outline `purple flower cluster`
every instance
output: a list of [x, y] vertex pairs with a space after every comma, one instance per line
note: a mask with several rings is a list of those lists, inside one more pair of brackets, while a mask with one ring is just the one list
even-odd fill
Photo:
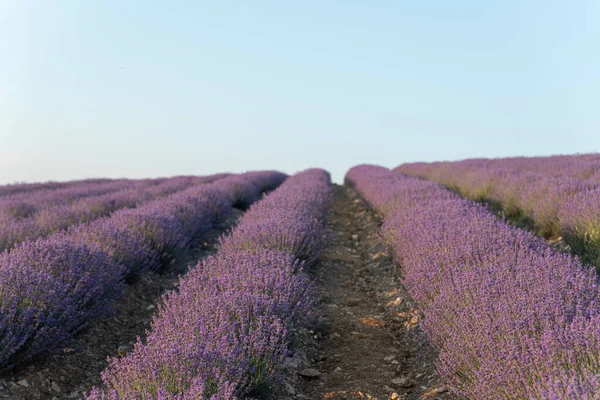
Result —
[[585, 262], [596, 266], [599, 273], [600, 263], [600, 187], [599, 189], [583, 191], [574, 196], [570, 201], [565, 203], [559, 211], [559, 217], [561, 224], [561, 228], [566, 240], [572, 247], [575, 252], [580, 255]]
[[112, 302], [122, 291], [125, 268], [117, 263], [97, 246], [91, 246], [64, 234], [57, 234], [49, 238], [20, 244], [12, 252], [0, 254], [0, 366], [9, 366], [27, 359], [48, 349], [56, 349], [60, 344], [72, 339], [74, 333], [86, 327], [91, 319], [109, 315], [112, 309]]
[[438, 370], [462, 396], [475, 399], [594, 399], [600, 390], [600, 293], [593, 269], [583, 267], [576, 257], [559, 253], [548, 247], [543, 239], [498, 219], [485, 207], [464, 199], [435, 183], [405, 176], [380, 167], [364, 165], [351, 168], [346, 177], [347, 181], [383, 215], [382, 233], [402, 271], [402, 280], [424, 316], [421, 325], [433, 345], [439, 349]]
[[[326, 213], [331, 193], [329, 175], [322, 170], [308, 170], [298, 175], [283, 187], [258, 203], [245, 215], [243, 220], [230, 235], [222, 238], [220, 245], [221, 251], [226, 252], [231, 251], [264, 249], [277, 250], [292, 253], [295, 257], [308, 263], [312, 263], [322, 247], [325, 243], [322, 237], [314, 232], [322, 232], [323, 226], [322, 221]], [[280, 215], [274, 214], [274, 210], [279, 210]], [[298, 181], [302, 184], [293, 184]]]
[[600, 269], [600, 241], [598, 237], [600, 230], [600, 213], [598, 213], [598, 193], [600, 181], [600, 157], [597, 153], [588, 155], [493, 159], [479, 159], [454, 162], [404, 164], [394, 169], [399, 172], [436, 181], [475, 201], [488, 201], [501, 207], [509, 218], [528, 221], [540, 236], [549, 237], [562, 235], [585, 263], [593, 264]]
[[32, 240], [67, 228], [76, 224], [89, 222], [108, 215], [119, 209], [132, 208], [151, 200], [163, 197], [190, 187], [212, 182], [227, 177], [228, 173], [203, 177], [177, 177], [166, 179], [162, 178], [154, 180], [134, 181], [119, 180], [101, 184], [92, 184], [76, 185], [61, 189], [53, 190], [42, 190], [32, 193], [27, 192], [22, 194], [4, 197], [0, 201], [0, 250], [10, 249], [17, 243], [27, 240]]
[[[12, 251], [0, 254], [0, 367], [8, 367], [38, 354], [57, 350], [62, 343], [73, 339], [75, 334], [95, 319], [105, 316], [114, 311], [115, 300], [120, 296], [126, 277], [167, 263], [196, 236], [204, 234], [213, 227], [215, 222], [232, 212], [231, 194], [228, 180], [245, 181], [252, 191], [271, 188], [284, 180], [286, 175], [273, 171], [262, 171], [227, 177], [210, 184], [193, 186], [185, 190], [152, 201], [138, 208], [118, 211], [109, 217], [72, 227], [68, 231], [55, 233], [46, 238], [20, 243]], [[176, 190], [176, 185], [167, 191]]]
[[139, 339], [132, 353], [121, 359], [112, 359], [103, 374], [106, 390], [94, 389], [87, 399], [159, 399], [164, 400], [235, 399], [249, 394], [252, 389], [271, 379], [287, 354], [287, 345], [294, 327], [305, 322], [310, 310], [313, 294], [313, 285], [301, 267], [313, 260], [323, 244], [325, 233], [324, 222], [332, 192], [329, 174], [322, 170], [313, 169], [302, 172], [288, 179], [276, 190], [248, 210], [236, 228], [223, 240], [217, 254], [204, 260], [181, 279], [179, 291], [167, 294], [153, 322], [145, 344]]

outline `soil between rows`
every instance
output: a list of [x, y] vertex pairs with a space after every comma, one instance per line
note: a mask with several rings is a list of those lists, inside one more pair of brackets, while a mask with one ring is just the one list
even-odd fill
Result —
[[295, 354], [285, 360], [286, 371], [282, 383], [273, 387], [267, 399], [450, 399], [454, 398], [435, 371], [436, 352], [427, 342], [424, 334], [418, 326], [420, 316], [406, 290], [400, 283], [394, 266], [379, 235], [379, 220], [353, 189], [337, 185], [329, 223], [332, 239], [314, 268], [318, 294], [316, 309], [317, 324], [312, 330], [301, 333], [293, 347]]
[[220, 236], [237, 221], [242, 211], [235, 210], [233, 217], [220, 223], [208, 234], [194, 240], [188, 250], [168, 268], [162, 271], [146, 273], [135, 283], [127, 287], [124, 295], [118, 303], [116, 316], [110, 318], [93, 322], [92, 326], [79, 334], [75, 345], [63, 348], [63, 353], [37, 358], [11, 371], [7, 371], [0, 375], [0, 399], [23, 400], [48, 400], [78, 399], [93, 387], [102, 385], [101, 373], [107, 366], [107, 358], [125, 354], [132, 350], [138, 336], [144, 338], [161, 296], [178, 285], [179, 277], [200, 260], [216, 251], [215, 247]]

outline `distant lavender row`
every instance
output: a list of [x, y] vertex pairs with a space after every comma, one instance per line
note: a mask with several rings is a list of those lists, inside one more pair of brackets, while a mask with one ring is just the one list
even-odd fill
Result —
[[132, 180], [121, 179], [117, 180], [112, 180], [102, 183], [88, 183], [84, 182], [78, 185], [71, 185], [63, 188], [53, 189], [46, 189], [0, 197], [0, 215], [17, 218], [23, 218], [28, 217], [40, 209], [57, 205], [69, 204], [76, 200], [92, 196], [98, 196], [122, 190], [126, 188], [154, 186], [156, 184], [162, 183], [163, 179], [155, 181], [151, 180]]
[[[171, 194], [191, 186], [209, 183], [227, 176], [230, 174], [220, 174], [204, 177], [177, 177], [166, 179], [161, 179], [157, 182], [151, 181], [125, 183], [120, 185], [121, 189], [117, 191], [111, 189], [108, 193], [97, 195], [101, 190], [90, 191], [77, 189], [79, 194], [86, 193], [90, 195], [68, 201], [64, 197], [61, 204], [45, 205], [38, 208], [32, 206], [32, 213], [25, 217], [20, 217], [0, 215], [0, 251], [12, 248], [15, 244], [28, 240], [32, 240], [67, 228], [72, 225], [89, 222], [101, 217], [106, 216], [117, 210], [127, 208], [133, 208], [145, 202]], [[28, 203], [12, 203], [18, 206], [22, 211], [26, 209], [20, 207], [26, 204], [30, 205], [36, 203], [32, 201]], [[5, 201], [5, 205], [10, 203]]]
[[421, 326], [439, 352], [438, 370], [462, 396], [475, 399], [596, 399], [600, 388], [600, 305], [599, 290], [593, 270], [581, 266], [577, 258], [555, 252], [540, 238], [499, 220], [485, 207], [461, 198], [436, 183], [404, 176], [381, 167], [364, 165], [351, 168], [346, 177], [347, 181], [383, 215], [382, 233], [402, 271], [402, 280], [424, 315]]
[[442, 167], [452, 164], [459, 166], [468, 174], [474, 168], [488, 170], [500, 170], [506, 172], [528, 172], [537, 176], [550, 178], [555, 177], [570, 177], [576, 179], [589, 181], [593, 183], [600, 183], [600, 154], [594, 153], [592, 154], [547, 156], [543, 157], [525, 157], [489, 158], [470, 159], [452, 162], [435, 162], [427, 163], [423, 162], [407, 163], [400, 166], [410, 175], [414, 175], [411, 170], [418, 173], [425, 171], [426, 174], [443, 175]]
[[87, 184], [98, 184], [110, 182], [113, 179], [103, 179], [99, 178], [97, 179], [89, 179], [70, 181], [59, 182], [57, 181], [51, 181], [40, 183], [17, 183], [4, 185], [0, 185], [0, 197], [34, 192], [40, 190], [51, 190], [65, 188], [78, 185]]
[[314, 169], [302, 172], [290, 178], [278, 189], [250, 208], [230, 235], [222, 239], [218, 253], [201, 262], [182, 279], [179, 291], [168, 293], [153, 322], [146, 343], [139, 341], [130, 355], [112, 360], [103, 377], [107, 390], [94, 389], [87, 399], [159, 399], [164, 400], [237, 399], [248, 395], [252, 389], [272, 379], [288, 352], [287, 347], [293, 328], [304, 322], [309, 314], [313, 297], [313, 286], [301, 267], [313, 261], [324, 244], [325, 230], [323, 223], [332, 192], [329, 173]]
[[176, 184], [189, 186], [193, 184], [205, 183], [230, 175], [228, 174], [217, 174], [209, 176], [180, 176], [168, 178], [163, 178], [139, 180], [129, 180], [125, 179], [96, 182], [82, 181], [78, 184], [72, 184], [55, 189], [46, 189], [14, 194], [9, 196], [0, 197], [0, 216], [12, 218], [29, 218], [37, 212], [56, 206], [64, 206], [93, 197], [100, 197], [108, 194], [134, 189], [160, 192]]
[[600, 155], [591, 154], [580, 156], [561, 156], [547, 157], [467, 160], [458, 162], [422, 163], [405, 164], [394, 169], [399, 172], [436, 181], [460, 193], [471, 200], [491, 202], [501, 207], [509, 218], [529, 221], [540, 236], [548, 237], [562, 235], [584, 262], [595, 265], [600, 268]]
[[230, 176], [211, 184], [194, 186], [188, 189], [148, 203], [138, 208], [118, 211], [110, 217], [73, 227], [45, 238], [20, 244], [11, 251], [0, 254], [0, 367], [7, 367], [21, 362], [41, 353], [55, 351], [73, 339], [76, 333], [90, 324], [93, 320], [113, 313], [115, 302], [123, 291], [125, 278], [169, 263], [193, 238], [206, 233], [213, 227], [215, 222], [231, 213], [234, 199], [243, 196], [251, 201], [258, 199], [262, 191], [279, 185], [287, 177], [279, 172], [263, 171]]

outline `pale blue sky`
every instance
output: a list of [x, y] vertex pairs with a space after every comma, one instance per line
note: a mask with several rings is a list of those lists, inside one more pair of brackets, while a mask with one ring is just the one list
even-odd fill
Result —
[[600, 1], [482, 0], [364, 1], [82, 1], [44, 1], [0, 0], [0, 183], [106, 176], [142, 177], [272, 168], [290, 172], [316, 165], [330, 170], [338, 182], [350, 166], [367, 161], [389, 166], [411, 161], [600, 151]]

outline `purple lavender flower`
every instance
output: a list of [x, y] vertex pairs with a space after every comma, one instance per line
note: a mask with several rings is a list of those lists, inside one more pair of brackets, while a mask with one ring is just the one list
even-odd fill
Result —
[[380, 167], [364, 165], [351, 168], [345, 179], [383, 215], [382, 234], [401, 270], [403, 283], [417, 303], [424, 317], [420, 325], [439, 352], [438, 371], [463, 396], [474, 399], [539, 398], [595, 399], [599, 391], [600, 357], [600, 303], [597, 279], [593, 269], [581, 265], [579, 259], [550, 249], [543, 239], [498, 219], [488, 208], [464, 199], [435, 183], [405, 176]]

